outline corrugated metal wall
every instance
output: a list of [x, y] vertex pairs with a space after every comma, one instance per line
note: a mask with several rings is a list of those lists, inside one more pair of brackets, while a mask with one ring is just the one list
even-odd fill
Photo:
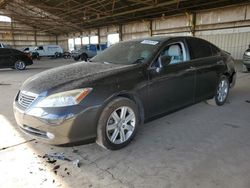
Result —
[[9, 45], [18, 49], [21, 49], [28, 46], [42, 45], [47, 44], [55, 44], [56, 42], [56, 37], [53, 35], [47, 33], [41, 32], [36, 31], [36, 38], [34, 28], [18, 22], [19, 21], [12, 20], [12, 24], [11, 22], [0, 22], [0, 41], [5, 44]]
[[[204, 11], [196, 13], [196, 30], [205, 30], [196, 32], [196, 36], [204, 39], [209, 41], [213, 43], [222, 49], [226, 51], [230, 52], [235, 59], [242, 59], [243, 54], [246, 49], [250, 43], [250, 29], [249, 25], [250, 15], [250, 5], [241, 5], [237, 6], [229, 7], [208, 11]], [[227, 28], [229, 29], [223, 29], [223, 27]]]
[[[107, 42], [107, 35], [113, 33], [122, 33], [122, 39], [127, 40], [152, 36], [164, 35], [171, 36], [173, 35], [182, 36], [192, 35], [194, 32], [196, 37], [200, 37], [213, 43], [222, 49], [230, 52], [235, 59], [241, 59], [244, 52], [250, 43], [250, 4], [246, 4], [242, 5], [232, 6], [209, 10], [202, 11], [198, 11], [194, 13], [189, 13], [187, 12], [182, 14], [169, 17], [162, 16], [162, 17], [151, 20], [138, 20], [138, 21], [120, 25], [120, 27], [114, 25], [101, 28], [99, 28], [99, 32], [100, 42]], [[77, 33], [65, 37], [65, 42], [68, 38], [75, 37], [84, 36], [97, 35], [97, 29], [92, 29], [81, 33]], [[64, 39], [61, 36], [59, 43]], [[193, 24], [196, 17], [195, 26]], [[122, 27], [122, 31], [118, 30]]]

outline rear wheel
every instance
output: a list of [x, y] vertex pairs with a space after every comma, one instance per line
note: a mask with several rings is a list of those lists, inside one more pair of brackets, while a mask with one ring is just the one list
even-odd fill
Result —
[[59, 57], [59, 53], [57, 51], [54, 55], [54, 58], [58, 58]]
[[221, 106], [222, 105], [226, 102], [229, 92], [230, 85], [227, 77], [223, 75], [219, 80], [216, 90], [216, 92], [214, 98], [210, 99], [206, 101], [208, 104]]
[[108, 104], [104, 109], [101, 115], [98, 123], [97, 132], [97, 143], [103, 147], [108, 149], [115, 150], [120, 149], [124, 147], [131, 142], [136, 133], [139, 122], [139, 115], [138, 110], [136, 104], [132, 101], [126, 98], [117, 98]]
[[80, 56], [81, 60], [86, 61], [88, 60], [88, 58], [87, 54], [81, 54], [81, 58]]
[[80, 57], [81, 56], [75, 56], [74, 59], [75, 61], [79, 61]]
[[14, 67], [16, 68], [14, 69], [20, 70], [24, 70], [26, 67], [26, 65], [23, 61], [19, 60], [17, 62], [16, 60]]

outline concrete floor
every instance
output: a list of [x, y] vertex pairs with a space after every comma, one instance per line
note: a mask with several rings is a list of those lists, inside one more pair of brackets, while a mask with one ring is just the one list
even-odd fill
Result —
[[[23, 187], [28, 188], [43, 187], [135, 187], [194, 188], [198, 187], [205, 188], [250, 188], [250, 182], [250, 102], [250, 88], [250, 74], [238, 72], [236, 87], [231, 90], [228, 103], [221, 107], [207, 105], [203, 102], [171, 114], [146, 124], [140, 128], [136, 137], [128, 147], [118, 151], [106, 151], [94, 143], [75, 147], [58, 147], [47, 145], [26, 136], [18, 130], [12, 111], [12, 101], [22, 82], [28, 77], [51, 67], [73, 63], [73, 60], [40, 60], [26, 70], [21, 72], [9, 69], [0, 70], [0, 183], [1, 187]], [[80, 159], [80, 168], [76, 167], [72, 162], [59, 160], [53, 164], [46, 162], [46, 158], [41, 158], [47, 153], [62, 152], [72, 160]], [[52, 169], [57, 166], [57, 170]]]

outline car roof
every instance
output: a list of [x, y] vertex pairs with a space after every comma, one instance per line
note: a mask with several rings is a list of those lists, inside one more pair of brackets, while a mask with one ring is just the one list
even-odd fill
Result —
[[164, 42], [168, 41], [169, 39], [180, 38], [195, 38], [197, 37], [189, 36], [155, 36], [151, 37], [147, 37], [135, 39], [129, 40], [132, 41], [137, 41], [139, 42], [145, 40], [150, 40]]

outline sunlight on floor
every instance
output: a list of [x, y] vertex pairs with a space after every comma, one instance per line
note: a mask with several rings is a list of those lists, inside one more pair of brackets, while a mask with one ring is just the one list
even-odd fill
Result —
[[4, 115], [0, 114], [0, 148], [6, 147], [20, 143], [25, 141], [25, 139], [18, 133], [14, 127], [18, 128], [17, 125], [12, 125], [7, 119]]
[[[22, 136], [4, 116], [0, 114], [0, 170], [0, 185], [4, 185], [4, 187], [33, 187], [51, 187], [62, 186], [56, 182], [62, 182], [61, 178], [57, 176], [53, 171], [51, 166], [44, 162], [42, 158], [38, 156], [37, 152], [32, 147], [33, 142], [21, 144], [26, 141]], [[7, 149], [2, 149], [7, 147]]]

